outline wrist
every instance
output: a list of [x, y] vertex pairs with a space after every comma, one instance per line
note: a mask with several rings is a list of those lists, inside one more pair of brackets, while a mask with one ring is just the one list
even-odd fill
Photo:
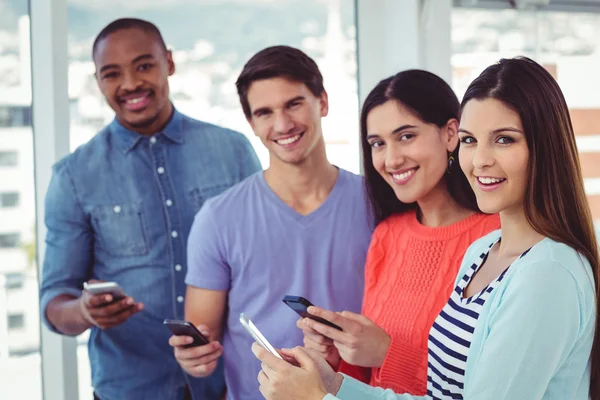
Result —
[[387, 356], [389, 349], [391, 345], [391, 338], [389, 335], [385, 334], [384, 340], [381, 341], [380, 354], [377, 364], [376, 368], [381, 368]]
[[339, 391], [342, 385], [344, 378], [344, 376], [340, 373], [336, 373], [336, 374], [333, 381], [331, 394], [336, 395]]
[[78, 309], [79, 313], [80, 325], [85, 327], [85, 329], [88, 329], [96, 325], [87, 312], [84, 301], [83, 300], [83, 296], [80, 296], [77, 300]]

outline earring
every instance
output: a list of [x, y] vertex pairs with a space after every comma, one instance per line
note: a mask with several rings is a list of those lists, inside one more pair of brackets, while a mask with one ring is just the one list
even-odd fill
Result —
[[449, 153], [448, 160], [448, 162], [447, 173], [450, 174], [453, 166], [455, 162], [455, 158], [453, 157], [452, 153]]

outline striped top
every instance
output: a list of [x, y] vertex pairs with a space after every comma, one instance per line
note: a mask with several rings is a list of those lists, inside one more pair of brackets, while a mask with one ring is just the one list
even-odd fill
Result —
[[[452, 293], [448, 302], [435, 321], [430, 331], [428, 350], [428, 372], [427, 395], [433, 399], [463, 399], [465, 368], [474, 330], [481, 310], [490, 294], [503, 278], [508, 269], [504, 270], [496, 279], [478, 293], [468, 298], [463, 297], [464, 290], [480, 267], [485, 263], [491, 249], [500, 239], [490, 244], [486, 251], [480, 255], [475, 263], [469, 268]], [[523, 257], [529, 250], [526, 250], [519, 258]]]

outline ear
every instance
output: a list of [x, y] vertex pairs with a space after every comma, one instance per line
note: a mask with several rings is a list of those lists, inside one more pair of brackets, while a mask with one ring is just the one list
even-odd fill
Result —
[[328, 95], [326, 91], [323, 91], [323, 92], [320, 97], [319, 102], [320, 100], [320, 111], [321, 117], [326, 117], [328, 114], [329, 107], [328, 102]]
[[458, 132], [459, 124], [458, 120], [453, 118], [448, 121], [445, 126], [442, 130], [443, 138], [446, 143], [447, 148], [448, 152], [453, 152], [457, 148], [458, 144]]
[[170, 76], [172, 76], [175, 72], [175, 65], [173, 59], [172, 51], [168, 49], [167, 54], [168, 74]]

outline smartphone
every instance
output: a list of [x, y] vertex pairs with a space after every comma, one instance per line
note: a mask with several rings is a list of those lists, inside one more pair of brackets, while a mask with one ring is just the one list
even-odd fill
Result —
[[260, 345], [278, 358], [283, 359], [279, 353], [275, 349], [267, 340], [249, 318], [242, 312], [240, 315], [240, 321], [243, 326], [256, 342]]
[[309, 314], [307, 308], [314, 305], [310, 301], [305, 298], [298, 296], [294, 296], [286, 295], [282, 301], [286, 304], [299, 315], [304, 318], [309, 318], [323, 324], [341, 331], [343, 331], [343, 329], [337, 325], [330, 322], [320, 317]]
[[175, 320], [165, 319], [163, 323], [168, 327], [175, 336], [188, 336], [193, 338], [193, 342], [189, 344], [183, 346], [184, 348], [197, 347], [195, 346], [205, 345], [210, 343], [209, 339], [204, 335], [191, 323], [187, 321], [179, 320]]
[[85, 290], [94, 295], [107, 294], [112, 295], [114, 300], [118, 300], [127, 297], [125, 293], [121, 288], [116, 282], [108, 282], [90, 283], [84, 282], [83, 286]]

